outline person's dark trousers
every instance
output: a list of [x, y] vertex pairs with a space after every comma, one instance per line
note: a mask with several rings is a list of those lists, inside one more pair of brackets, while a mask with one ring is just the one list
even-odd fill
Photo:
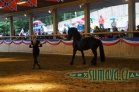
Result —
[[37, 59], [38, 55], [35, 53], [33, 54], [34, 62], [32, 69], [33, 68], [34, 69], [36, 64], [37, 64], [39, 69], [41, 69], [41, 67]]

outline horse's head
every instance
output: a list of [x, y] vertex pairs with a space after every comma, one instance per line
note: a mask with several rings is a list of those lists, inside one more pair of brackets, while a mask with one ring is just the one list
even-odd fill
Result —
[[68, 30], [68, 35], [67, 39], [69, 40], [73, 37], [74, 38], [78, 38], [76, 39], [80, 38], [80, 35], [77, 28], [73, 27]]
[[72, 29], [71, 27], [68, 31], [68, 35], [67, 38], [69, 41], [72, 37]]
[[72, 37], [72, 34], [69, 34], [69, 31], [68, 34], [67, 38], [69, 41]]

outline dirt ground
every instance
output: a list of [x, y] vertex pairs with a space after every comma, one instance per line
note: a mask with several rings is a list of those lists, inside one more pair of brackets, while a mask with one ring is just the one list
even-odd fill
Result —
[[88, 56], [84, 57], [86, 58], [87, 65], [82, 65], [82, 60], [81, 56], [76, 56], [74, 65], [69, 65], [71, 59], [71, 55], [58, 55], [52, 54], [54, 55], [46, 54], [40, 54], [38, 58], [39, 63], [40, 62], [42, 69], [38, 69], [38, 66], [34, 69], [32, 69], [33, 61], [32, 54], [30, 53], [0, 53], [0, 92], [139, 92], [139, 78], [134, 79], [130, 79], [126, 81], [117, 81], [113, 80], [109, 81], [90, 81], [89, 79], [75, 78], [68, 77], [67, 78], [66, 73], [88, 71], [88, 70], [93, 68], [98, 69], [102, 68], [105, 69], [111, 68], [116, 69], [118, 68], [120, 70], [124, 68], [128, 68], [132, 71], [138, 71], [139, 73], [139, 60], [135, 59], [114, 58], [110, 58], [106, 57], [106, 62], [102, 63], [98, 56], [98, 65], [94, 66], [90, 65], [90, 62], [92, 57]]

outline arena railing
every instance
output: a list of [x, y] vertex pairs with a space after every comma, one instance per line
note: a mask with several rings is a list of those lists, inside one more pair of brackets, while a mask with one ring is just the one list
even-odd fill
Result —
[[[122, 32], [102, 32], [88, 33], [81, 33], [81, 35], [89, 36], [93, 35], [106, 34], [121, 34], [125, 33], [128, 34], [139, 33], [139, 31], [124, 31]], [[32, 36], [30, 35], [28, 36], [0, 36], [0, 40], [4, 40], [9, 39], [13, 40], [15, 39], [19, 40], [18, 39], [22, 40], [20, 39], [31, 39]], [[54, 39], [56, 39], [56, 37], [61, 36], [59, 37], [66, 36], [68, 35], [66, 34], [49, 34], [45, 35], [38, 35], [38, 37], [43, 37], [41, 38], [47, 39], [44, 37], [50, 37]], [[133, 37], [134, 36], [130, 37], [133, 38]]]

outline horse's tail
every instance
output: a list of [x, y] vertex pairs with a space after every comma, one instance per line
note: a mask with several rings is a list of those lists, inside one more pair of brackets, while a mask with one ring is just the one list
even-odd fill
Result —
[[106, 61], [105, 60], [105, 55], [103, 45], [101, 40], [99, 40], [99, 44], [100, 56], [102, 62]]

